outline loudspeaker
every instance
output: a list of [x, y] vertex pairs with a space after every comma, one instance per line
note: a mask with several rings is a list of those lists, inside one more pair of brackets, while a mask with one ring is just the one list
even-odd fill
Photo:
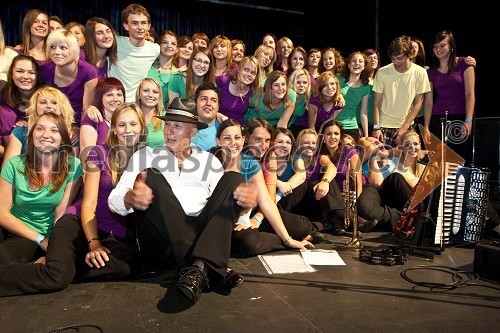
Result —
[[495, 280], [500, 282], [500, 243], [497, 241], [490, 241], [492, 242], [481, 243], [477, 243], [475, 247], [474, 258], [474, 272], [480, 276], [487, 279]]
[[500, 123], [500, 117], [483, 117], [474, 119], [473, 152], [473, 165], [480, 167], [486, 167], [490, 170], [489, 183], [489, 198], [495, 208], [499, 211], [500, 205]]

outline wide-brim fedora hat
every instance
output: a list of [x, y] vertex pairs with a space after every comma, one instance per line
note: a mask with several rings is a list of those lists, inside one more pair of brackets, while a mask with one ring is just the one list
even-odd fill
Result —
[[196, 103], [190, 99], [184, 98], [175, 97], [172, 101], [167, 109], [164, 116], [155, 116], [164, 121], [174, 121], [191, 123], [196, 124], [198, 129], [204, 129], [208, 127], [207, 123], [199, 122], [196, 107]]

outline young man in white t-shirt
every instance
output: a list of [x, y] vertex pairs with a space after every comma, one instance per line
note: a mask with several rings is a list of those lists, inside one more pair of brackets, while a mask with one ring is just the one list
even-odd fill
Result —
[[116, 63], [111, 65], [107, 76], [118, 78], [124, 84], [126, 95], [126, 102], [135, 102], [135, 97], [136, 91], [142, 79], [146, 77], [149, 69], [160, 53], [160, 45], [147, 41], [148, 32], [151, 26], [150, 21], [150, 15], [144, 7], [138, 4], [129, 4], [121, 13], [124, 30], [128, 31], [129, 36], [115, 36], [117, 43], [117, 59]]

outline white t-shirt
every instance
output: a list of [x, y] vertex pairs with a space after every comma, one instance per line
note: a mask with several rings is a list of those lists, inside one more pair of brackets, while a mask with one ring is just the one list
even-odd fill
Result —
[[124, 36], [115, 36], [117, 43], [117, 59], [116, 64], [112, 64], [108, 72], [108, 77], [115, 77], [121, 81], [125, 87], [126, 97], [126, 102], [135, 102], [135, 97], [136, 91], [142, 79], [146, 77], [151, 66], [160, 53], [160, 45], [146, 41], [144, 45], [140, 47], [136, 47], [131, 44], [129, 38]]

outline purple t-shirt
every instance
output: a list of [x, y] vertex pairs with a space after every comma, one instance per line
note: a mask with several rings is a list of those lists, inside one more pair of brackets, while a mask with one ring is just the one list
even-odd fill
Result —
[[457, 63], [455, 70], [450, 75], [439, 72], [436, 68], [429, 68], [427, 71], [429, 80], [433, 85], [435, 95], [433, 106], [432, 115], [444, 115], [448, 110], [448, 115], [465, 115], [466, 111], [465, 109], [466, 101], [465, 97], [464, 74], [465, 70], [471, 66], [466, 63], [464, 57], [459, 57]]
[[334, 112], [342, 108], [334, 105], [331, 109], [330, 111], [326, 111], [323, 106], [319, 101], [319, 97], [317, 96], [311, 96], [309, 103], [311, 106], [311, 104], [316, 106], [318, 110], [317, 116], [316, 118], [315, 129], [318, 130], [323, 122], [332, 116]]
[[109, 127], [108, 124], [104, 121], [98, 124], [89, 118], [88, 115], [85, 115], [81, 122], [80, 127], [84, 126], [82, 125], [87, 125], [95, 129], [98, 135], [97, 138], [96, 145], [103, 145], [105, 141], [109, 131]]
[[[1, 135], [0, 140], [2, 140], [4, 135], [5, 136], [9, 136], [14, 126], [18, 120], [19, 116], [14, 110], [5, 105], [0, 105], [0, 118], [1, 116], [0, 131]], [[3, 145], [3, 140], [2, 143]]]
[[230, 118], [237, 120], [240, 124], [244, 124], [244, 115], [247, 111], [249, 104], [249, 100], [252, 93], [252, 88], [246, 94], [241, 97], [232, 95], [229, 90], [230, 80], [229, 76], [223, 75], [216, 77], [216, 85], [220, 88], [221, 92], [221, 98], [220, 103], [219, 112]]
[[[358, 154], [358, 151], [354, 147], [350, 146], [344, 146], [339, 159], [340, 160], [333, 164], [337, 167], [337, 173], [335, 177], [336, 182], [340, 189], [342, 189], [344, 181], [345, 181], [348, 170], [348, 162], [352, 156]], [[366, 178], [362, 175], [362, 185], [366, 184]]]
[[114, 187], [112, 183], [111, 172], [108, 157], [110, 148], [106, 145], [97, 145], [89, 153], [87, 161], [93, 162], [99, 168], [94, 172], [100, 172], [100, 178], [96, 210], [95, 214], [96, 214], [97, 225], [99, 229], [113, 234], [120, 237], [124, 238], [127, 230], [127, 220], [124, 216], [111, 212], [108, 205], [108, 197]]
[[59, 87], [54, 83], [55, 69], [55, 65], [53, 62], [49, 62], [40, 67], [40, 77], [46, 84], [57, 88], [66, 94], [75, 112], [75, 122], [80, 123], [82, 113], [83, 105], [84, 85], [91, 80], [97, 78], [97, 72], [95, 67], [80, 59], [78, 60], [78, 74], [72, 83], [65, 87]]

